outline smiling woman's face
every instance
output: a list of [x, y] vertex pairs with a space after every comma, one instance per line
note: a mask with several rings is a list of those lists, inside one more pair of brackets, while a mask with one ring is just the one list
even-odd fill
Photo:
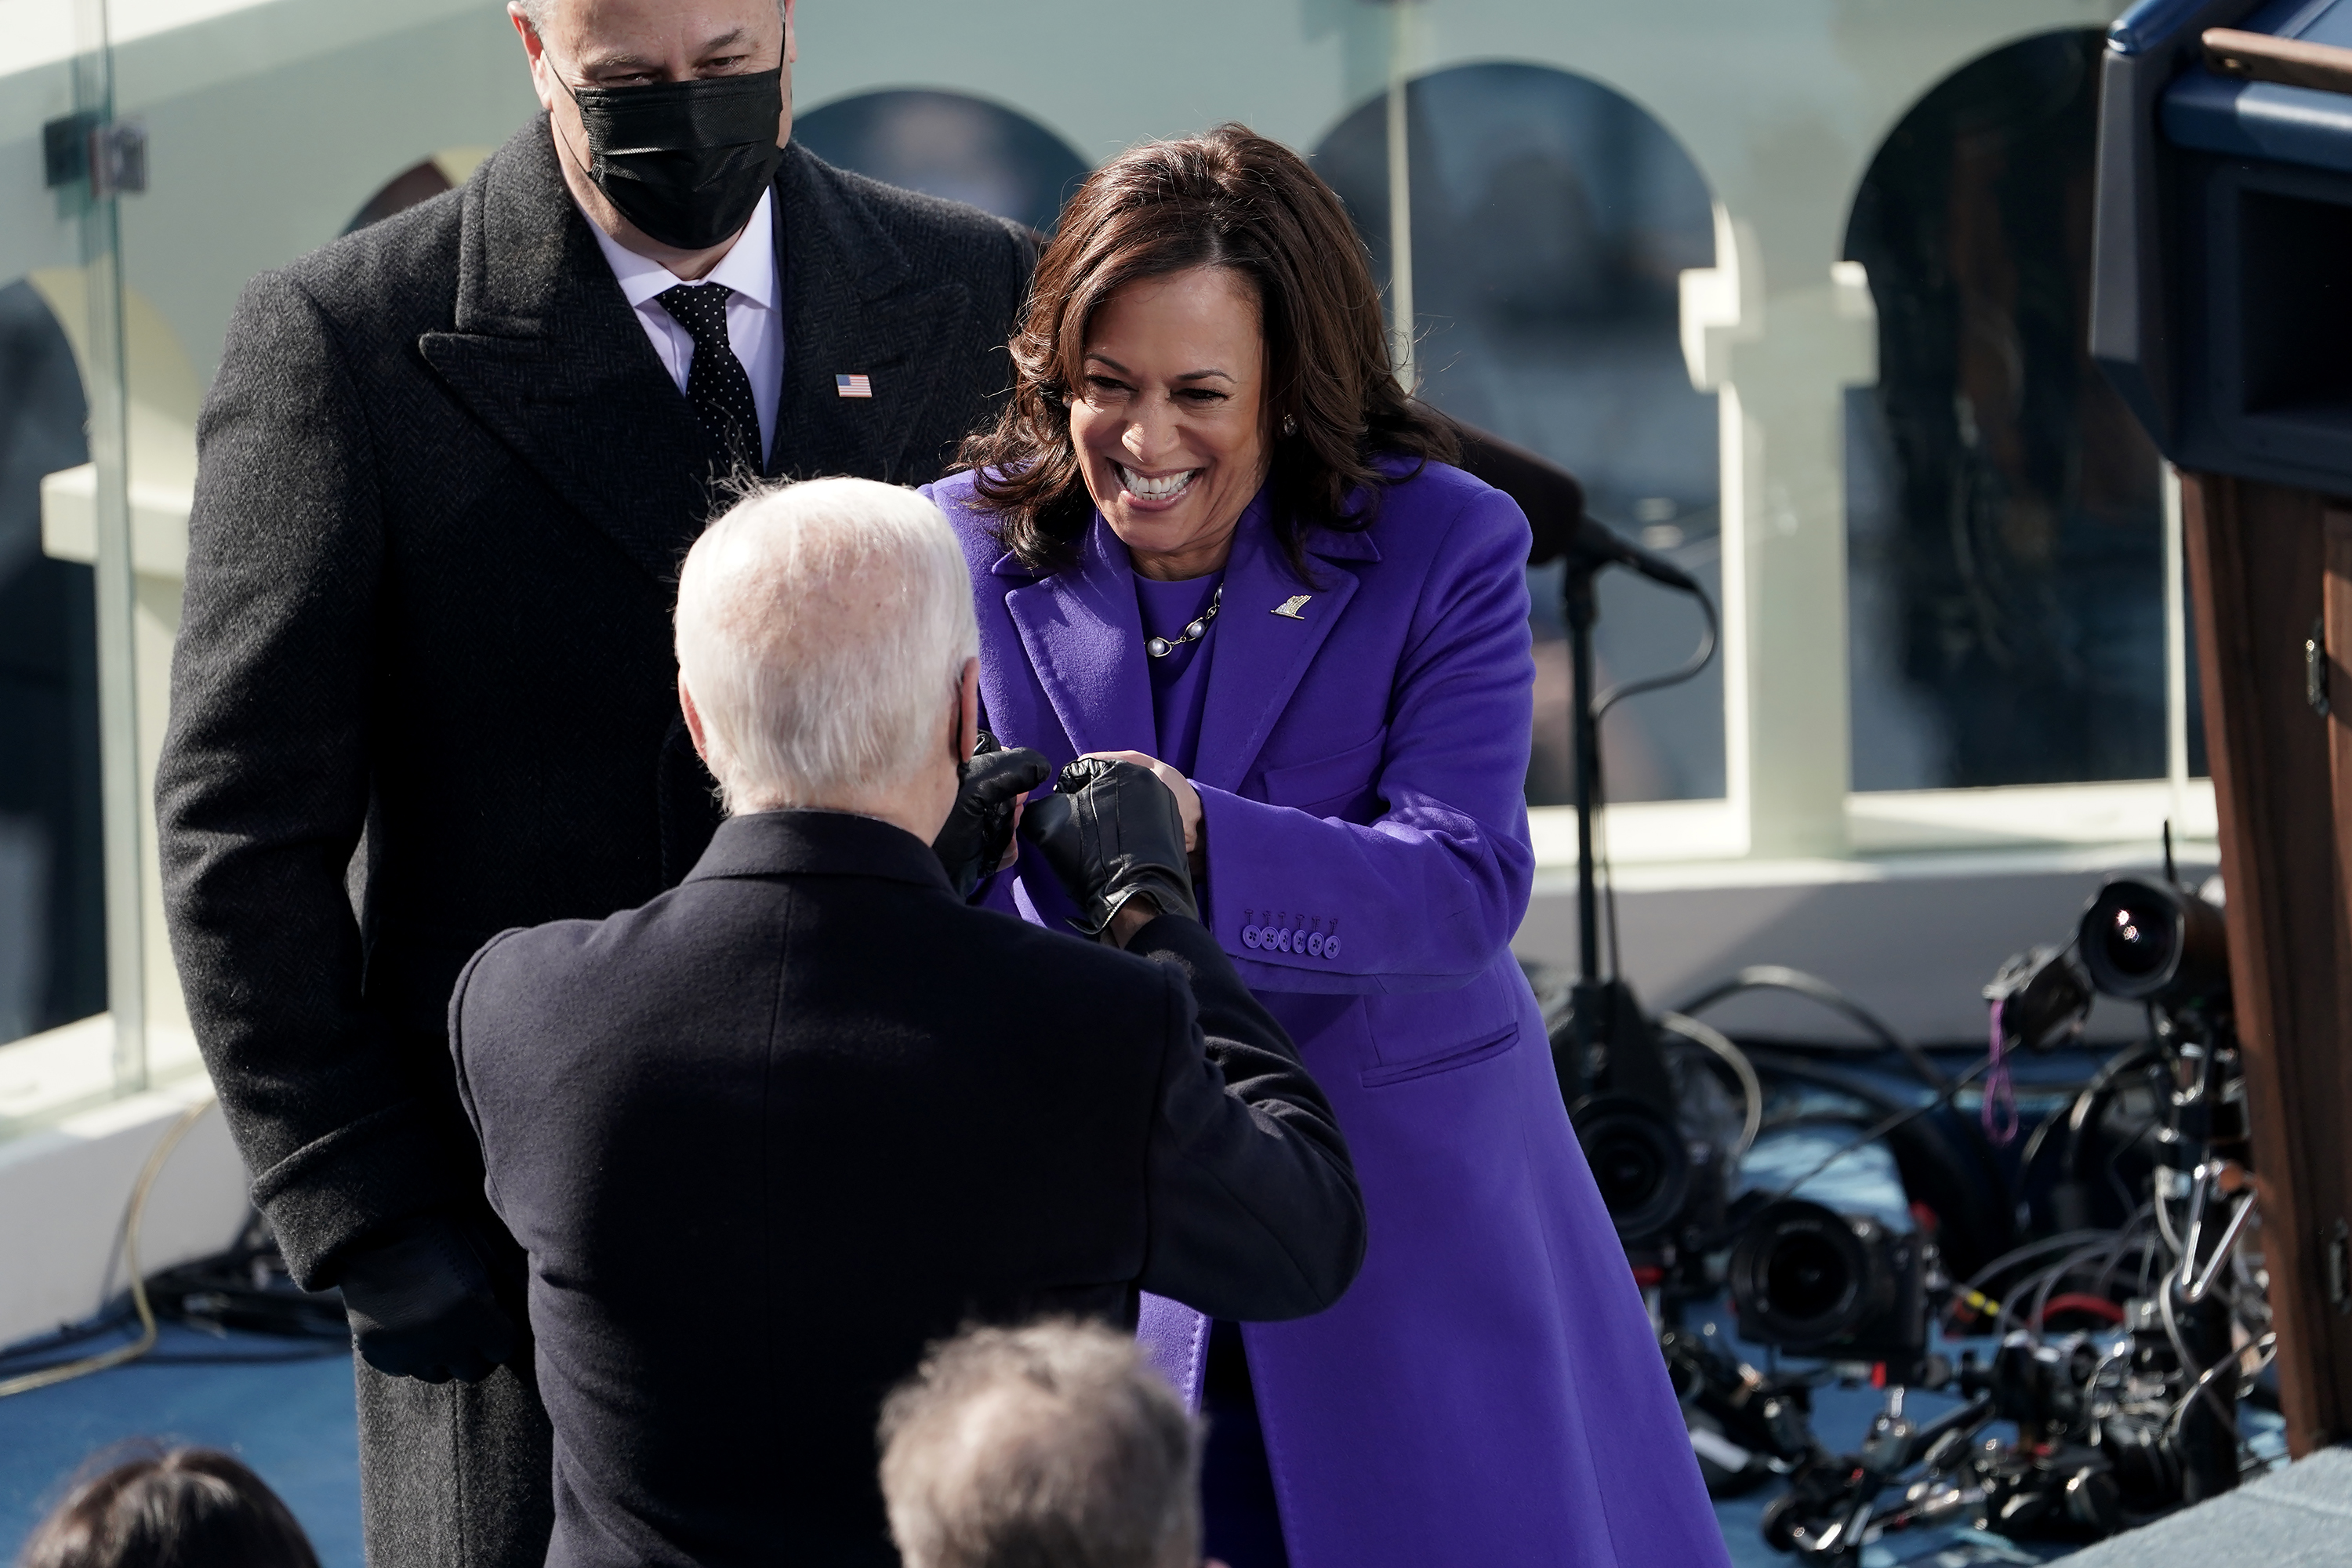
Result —
[[1070, 406], [1071, 433], [1087, 489], [1108, 524], [1128, 547], [1137, 573], [1162, 581], [1199, 576], [1223, 566], [1240, 517], [1264, 481], [1268, 461], [1265, 413], [1265, 349], [1257, 300], [1248, 279], [1229, 269], [1204, 267], [1128, 284], [1097, 309], [1087, 330], [1081, 383]]

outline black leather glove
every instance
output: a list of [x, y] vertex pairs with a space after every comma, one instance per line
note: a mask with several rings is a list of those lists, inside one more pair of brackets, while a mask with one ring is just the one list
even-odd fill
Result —
[[998, 866], [1012, 840], [1014, 805], [1049, 777], [1051, 766], [1042, 754], [1025, 748], [1002, 749], [992, 735], [982, 731], [972, 757], [961, 765], [957, 799], [932, 846], [959, 897], [968, 899], [981, 879]]
[[1063, 768], [1051, 795], [1031, 805], [1020, 824], [1023, 837], [1037, 846], [1081, 911], [1079, 929], [1090, 935], [1101, 934], [1122, 906], [1138, 895], [1150, 895], [1162, 913], [1199, 920], [1190, 876], [1180, 811], [1173, 795], [1149, 769], [1126, 762], [1082, 756]]
[[520, 1343], [516, 1326], [498, 1302], [485, 1258], [462, 1224], [444, 1215], [429, 1213], [403, 1219], [354, 1245], [338, 1279], [359, 1353], [381, 1373], [438, 1384], [448, 1380], [477, 1383], [516, 1353]]

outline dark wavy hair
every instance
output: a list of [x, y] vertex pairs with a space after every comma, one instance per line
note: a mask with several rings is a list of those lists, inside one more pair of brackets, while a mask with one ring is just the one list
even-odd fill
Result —
[[1086, 331], [1096, 311], [1124, 285], [1206, 266], [1228, 268], [1248, 279], [1258, 300], [1266, 362], [1265, 408], [1275, 531], [1295, 574], [1306, 579], [1305, 538], [1311, 528], [1359, 532], [1373, 522], [1387, 476], [1373, 462], [1385, 454], [1451, 462], [1459, 450], [1452, 422], [1401, 389], [1389, 363], [1382, 309], [1365, 251], [1339, 197], [1295, 152], [1234, 122], [1201, 136], [1139, 144], [1097, 170], [1071, 200], [1038, 266], [1024, 317], [1010, 345], [1016, 384], [996, 425], [967, 438], [961, 451], [1002, 545], [1032, 569], [1069, 565], [1093, 510], [1071, 435], [1068, 400], [1081, 382]]
[[287, 1506], [251, 1469], [225, 1452], [194, 1447], [163, 1448], [142, 1443], [100, 1458], [103, 1471], [79, 1484], [23, 1547], [18, 1568], [320, 1568], [312, 1548]]

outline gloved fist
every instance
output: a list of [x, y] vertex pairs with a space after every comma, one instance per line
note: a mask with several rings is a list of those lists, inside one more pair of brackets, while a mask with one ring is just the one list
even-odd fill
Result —
[[1050, 775], [1050, 764], [1042, 754], [1025, 748], [1004, 749], [983, 730], [972, 757], [961, 766], [958, 796], [932, 847], [959, 898], [968, 898], [982, 878], [999, 866], [1012, 842], [1015, 805]]
[[371, 1365], [388, 1375], [415, 1377], [428, 1383], [478, 1382], [517, 1352], [520, 1336], [495, 1297], [486, 1262], [463, 1227], [446, 1215], [425, 1213], [396, 1223], [359, 1243], [342, 1267], [339, 1282], [359, 1352]]
[[1123, 905], [1140, 894], [1153, 899], [1160, 912], [1199, 919], [1189, 872], [1182, 826], [1175, 797], [1150, 770], [1134, 763], [1097, 757], [1081, 757], [1062, 769], [1052, 795], [1032, 805], [1022, 818], [1021, 837], [1036, 845], [1080, 910], [1079, 928], [1090, 935], [1101, 934]]

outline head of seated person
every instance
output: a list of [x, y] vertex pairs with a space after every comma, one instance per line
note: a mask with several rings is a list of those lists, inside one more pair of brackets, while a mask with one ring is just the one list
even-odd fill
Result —
[[1142, 1363], [1133, 1337], [1075, 1321], [1048, 1321], [1022, 1327], [973, 1329], [935, 1349], [883, 1407], [881, 1479], [892, 1536], [908, 1568], [1202, 1568], [1198, 1427], [1167, 1383]]
[[717, 781], [730, 816], [792, 809], [845, 811], [889, 822], [929, 843], [955, 802], [959, 760], [969, 753], [977, 725], [977, 631], [967, 570], [951, 530], [936, 507], [912, 491], [858, 479], [828, 479], [765, 489], [740, 501], [698, 538], [681, 570], [676, 621], [681, 706], [696, 747]]
[[116, 1463], [77, 1486], [30, 1537], [17, 1561], [20, 1568], [318, 1568], [318, 1560], [302, 1530], [282, 1500], [248, 1468], [226, 1453], [198, 1447], [152, 1448]]

